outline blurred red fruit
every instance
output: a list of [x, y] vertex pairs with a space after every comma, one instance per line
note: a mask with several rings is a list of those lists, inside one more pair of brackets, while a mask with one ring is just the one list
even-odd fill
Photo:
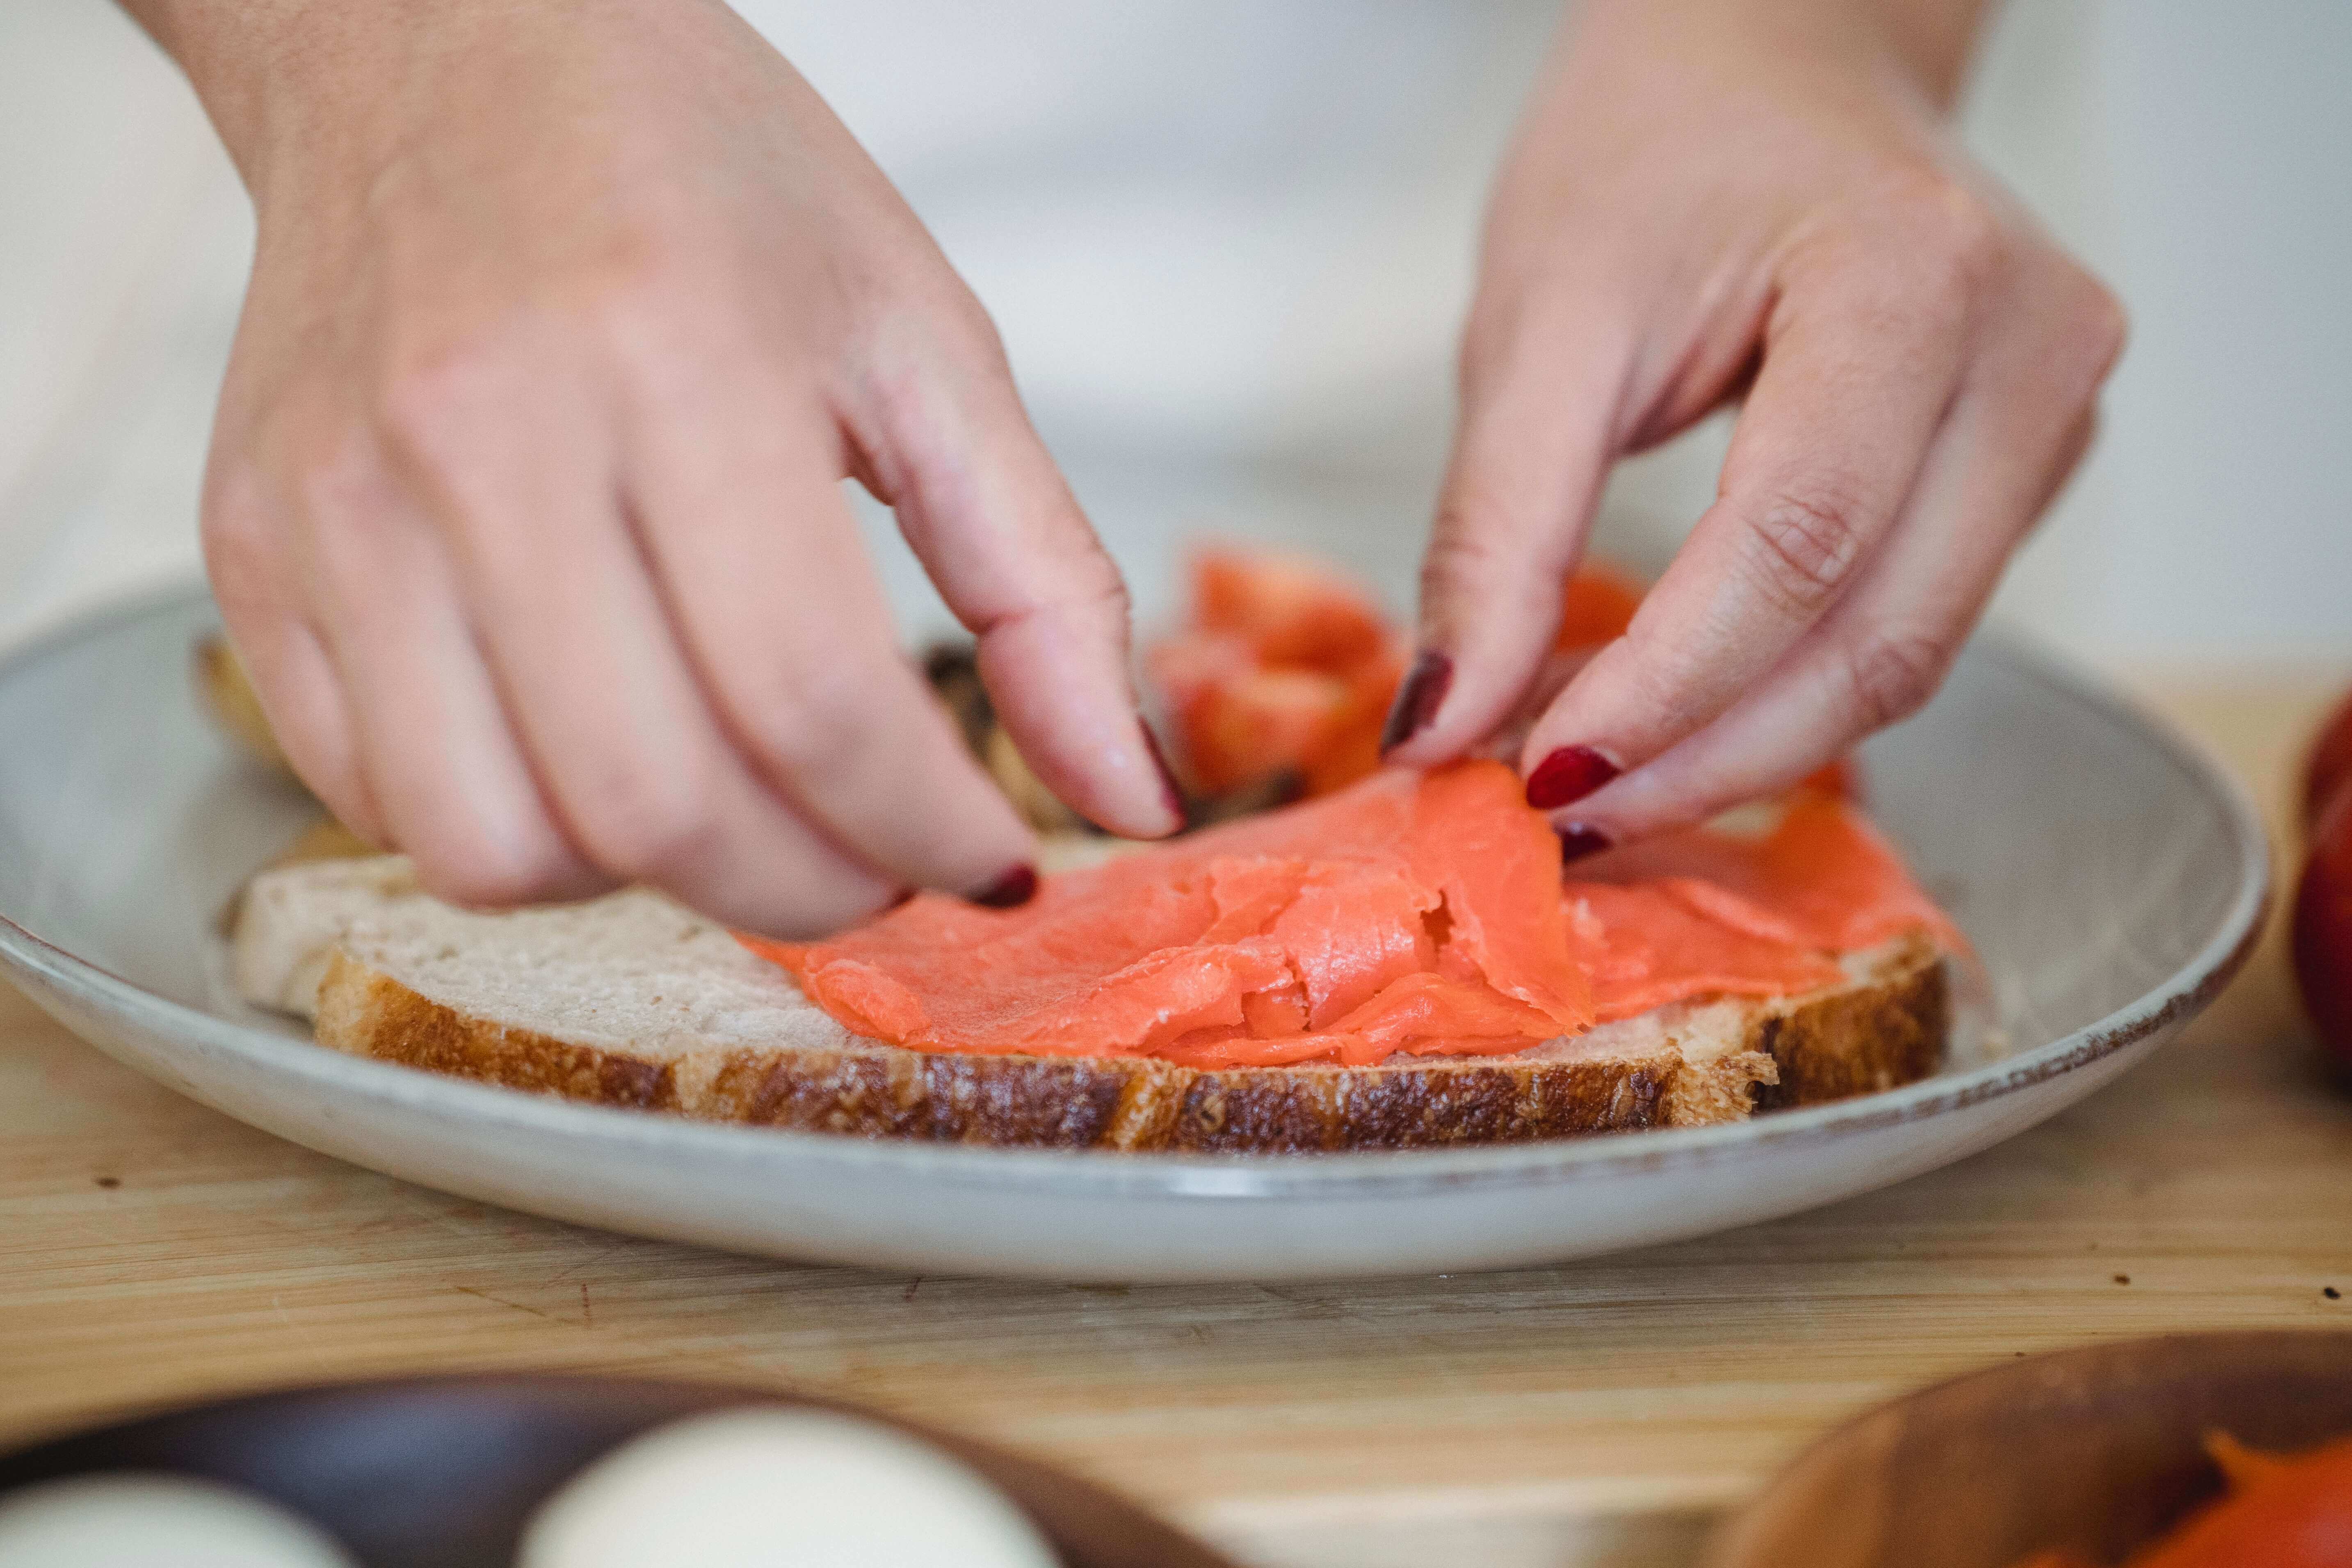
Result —
[[2348, 692], [2318, 733], [2307, 763], [2302, 819], [2306, 832], [2314, 830], [2337, 795], [2352, 785], [2352, 692]]
[[2292, 937], [2295, 973], [2307, 1006], [2337, 1073], [2352, 1078], [2352, 789], [2339, 790], [2319, 822], [2297, 889]]

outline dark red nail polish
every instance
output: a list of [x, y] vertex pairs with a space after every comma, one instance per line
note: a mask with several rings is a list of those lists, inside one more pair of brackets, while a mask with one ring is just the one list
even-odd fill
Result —
[[1382, 757], [1431, 724], [1449, 690], [1454, 669], [1449, 655], [1425, 648], [1420, 652], [1397, 693], [1385, 721], [1378, 750]]
[[1156, 734], [1149, 725], [1140, 726], [1146, 746], [1158, 770], [1162, 789], [1164, 803], [1177, 822], [1180, 832], [1189, 826], [1189, 815], [1184, 805], [1181, 792]]
[[1573, 825], [1559, 833], [1561, 861], [1565, 865], [1612, 847], [1612, 840], [1605, 835], [1584, 825]]
[[1011, 868], [982, 890], [970, 896], [969, 901], [983, 907], [1000, 910], [1016, 908], [1027, 903], [1034, 895], [1038, 887], [1038, 874], [1033, 866], [1023, 864]]
[[1529, 805], [1540, 810], [1551, 810], [1586, 797], [1617, 777], [1621, 770], [1594, 749], [1579, 745], [1557, 749], [1548, 755], [1528, 777], [1525, 797]]

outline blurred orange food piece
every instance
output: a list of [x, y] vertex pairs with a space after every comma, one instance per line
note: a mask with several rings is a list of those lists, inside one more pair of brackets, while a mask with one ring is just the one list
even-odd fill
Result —
[[1564, 591], [1561, 621], [1553, 643], [1556, 652], [1602, 646], [1624, 634], [1646, 591], [1639, 582], [1608, 563], [1587, 560], [1569, 580]]
[[2345, 1568], [2352, 1563], [2352, 1438], [2341, 1438], [2299, 1455], [2275, 1456], [2249, 1451], [2223, 1434], [2208, 1439], [2207, 1447], [2228, 1479], [2229, 1495], [2192, 1518], [2163, 1542], [2132, 1558], [2133, 1568], [2233, 1568], [2259, 1563], [2264, 1568]]
[[1362, 585], [1318, 561], [1296, 554], [1220, 546], [1196, 551], [1192, 565], [1191, 598], [1185, 620], [1147, 648], [1147, 669], [1167, 705], [1182, 765], [1195, 789], [1213, 795], [1285, 771], [1297, 773], [1305, 794], [1327, 794], [1374, 770], [1380, 730], [1403, 668], [1405, 641]]
[[[1408, 638], [1362, 584], [1328, 563], [1296, 553], [1215, 544], [1196, 550], [1191, 564], [1190, 600], [1182, 621], [1146, 648], [1146, 670], [1167, 707], [1181, 765], [1193, 789], [1214, 795], [1285, 772], [1297, 773], [1302, 794], [1315, 797], [1342, 788], [1378, 768], [1380, 734], [1411, 652]], [[1586, 562], [1566, 582], [1555, 652], [1598, 647], [1623, 636], [1643, 595], [1641, 583], [1609, 563]], [[1851, 798], [1858, 794], [1848, 764], [1832, 763], [1806, 783]]]
[[[2132, 1554], [2126, 1568], [2352, 1568], [2352, 1438], [2339, 1438], [2298, 1455], [2274, 1455], [2250, 1449], [2219, 1432], [2206, 1438], [2206, 1447], [2225, 1479], [2227, 1495], [2190, 1517], [2168, 1535]], [[2093, 1568], [2088, 1560], [2068, 1550], [2040, 1553], [2017, 1568]]]

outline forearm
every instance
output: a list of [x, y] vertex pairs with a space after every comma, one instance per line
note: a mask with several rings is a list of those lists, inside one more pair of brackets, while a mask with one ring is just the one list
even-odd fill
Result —
[[1650, 43], [1800, 46], [1821, 58], [1899, 78], [1939, 110], [1949, 110], [1962, 84], [1974, 46], [1994, 8], [1994, 0], [1581, 0], [1575, 19], [1578, 42], [1585, 47]]

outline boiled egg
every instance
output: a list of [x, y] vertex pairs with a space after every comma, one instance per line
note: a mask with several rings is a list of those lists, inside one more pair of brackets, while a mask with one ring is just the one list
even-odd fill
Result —
[[122, 1472], [45, 1482], [0, 1495], [0, 1568], [356, 1568], [352, 1557], [317, 1527], [257, 1495], [225, 1485], [173, 1475]]
[[932, 1447], [872, 1423], [826, 1413], [745, 1409], [691, 1418], [656, 1430], [600, 1458], [542, 1507], [528, 1530], [517, 1568], [1055, 1568], [1060, 1560], [1018, 1507], [969, 1468]]

